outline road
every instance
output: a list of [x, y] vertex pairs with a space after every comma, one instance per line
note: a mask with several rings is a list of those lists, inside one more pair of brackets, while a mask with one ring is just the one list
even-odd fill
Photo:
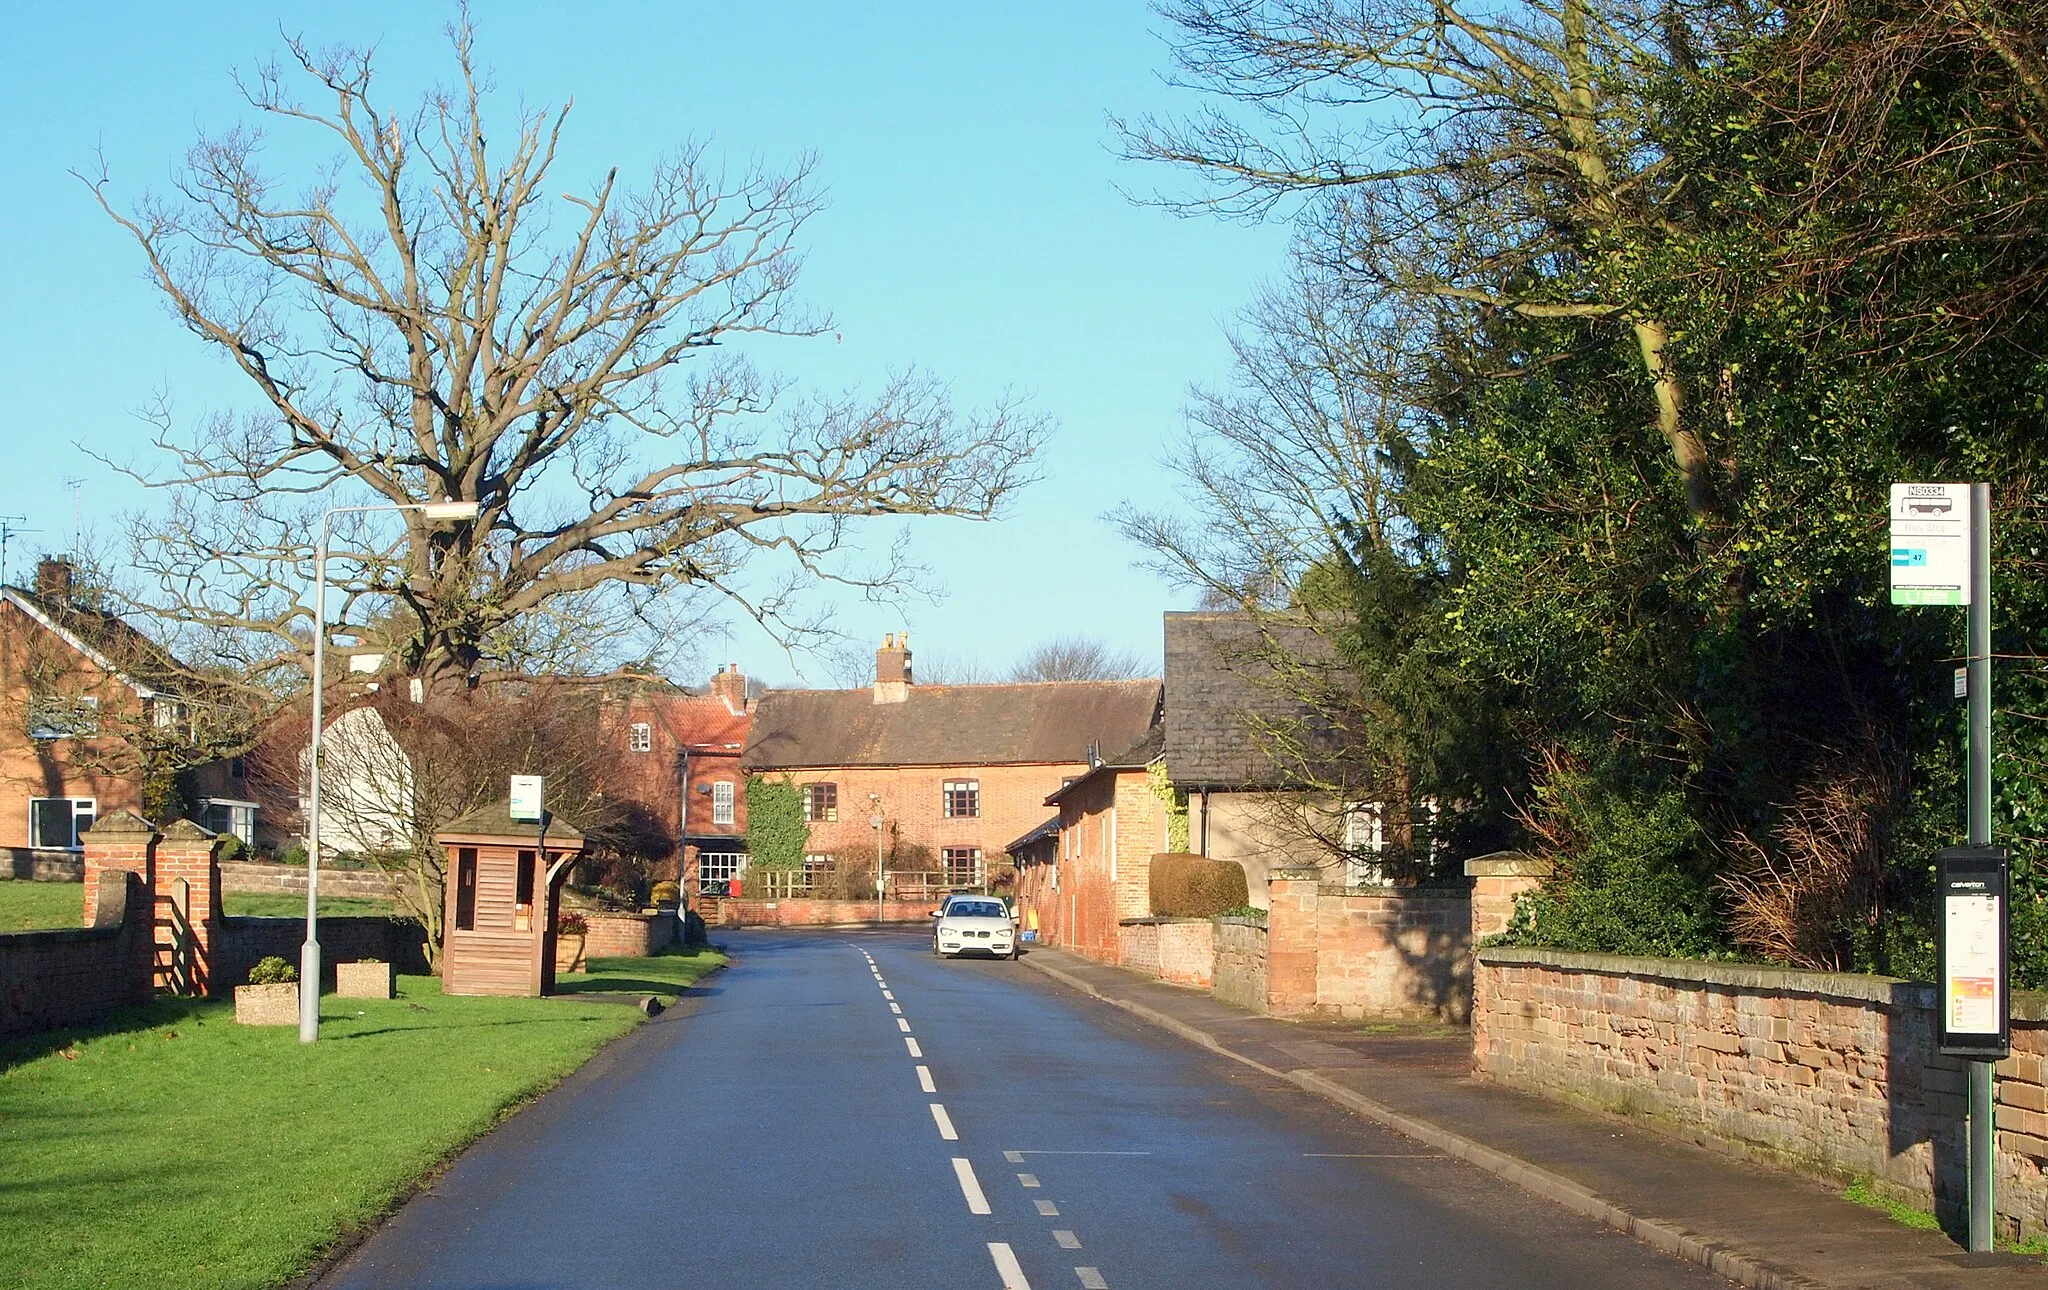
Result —
[[992, 1290], [1171, 1287], [1663, 1288], [1729, 1284], [1302, 1092], [1163, 1033], [1013, 962], [933, 960], [926, 941], [904, 933], [822, 932], [731, 935], [736, 964], [707, 983], [701, 999], [645, 1027], [473, 1149], [322, 1281], [328, 1287], [599, 1288], [988, 1287]]

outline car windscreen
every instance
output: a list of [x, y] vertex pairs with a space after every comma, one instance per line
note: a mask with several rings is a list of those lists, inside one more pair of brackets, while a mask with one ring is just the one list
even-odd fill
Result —
[[955, 901], [945, 910], [948, 918], [1000, 918], [1006, 915], [1005, 907], [998, 901]]

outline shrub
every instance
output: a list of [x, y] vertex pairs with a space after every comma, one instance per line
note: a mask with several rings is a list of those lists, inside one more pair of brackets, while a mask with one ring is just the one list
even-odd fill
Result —
[[1236, 863], [1193, 855], [1171, 854], [1154, 857], [1150, 872], [1151, 914], [1162, 917], [1210, 917], [1249, 905], [1249, 891], [1244, 868]]
[[279, 864], [303, 867], [308, 864], [308, 851], [303, 845], [295, 845], [282, 852], [276, 859]]
[[681, 884], [671, 881], [662, 881], [654, 884], [650, 893], [650, 900], [653, 905], [679, 904], [681, 899]]
[[588, 930], [588, 924], [583, 914], [573, 911], [567, 911], [560, 914], [557, 921], [558, 935], [586, 935]]
[[230, 834], [220, 839], [216, 857], [223, 862], [251, 859], [250, 850], [239, 836]]
[[1261, 922], [1268, 921], [1268, 911], [1249, 904], [1245, 904], [1220, 911], [1214, 916], [1245, 918]]
[[256, 963], [249, 971], [248, 983], [252, 985], [273, 985], [294, 983], [299, 979], [297, 969], [284, 958], [277, 956], [267, 956]]

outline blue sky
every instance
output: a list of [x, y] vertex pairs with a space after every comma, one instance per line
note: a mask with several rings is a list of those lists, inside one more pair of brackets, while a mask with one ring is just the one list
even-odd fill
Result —
[[[917, 650], [1005, 663], [1031, 642], [1062, 631], [1096, 636], [1158, 660], [1161, 610], [1187, 606], [1188, 595], [1131, 566], [1135, 554], [1100, 517], [1121, 501], [1167, 505], [1173, 481], [1161, 465], [1189, 386], [1227, 374], [1226, 324], [1283, 262], [1285, 230], [1179, 218], [1121, 196], [1175, 180], [1119, 160], [1105, 117], [1190, 107], [1157, 79], [1167, 60], [1158, 19], [1138, 3], [828, 5], [783, 3], [572, 6], [504, 2], [477, 4], [482, 61], [495, 72], [501, 108], [576, 100], [558, 178], [585, 180], [616, 164], [627, 179], [684, 138], [709, 138], [714, 154], [776, 166], [813, 151], [830, 208], [810, 225], [803, 298], [833, 313], [839, 339], [776, 347], [779, 368], [806, 385], [839, 391], [915, 363], [949, 380], [965, 406], [1019, 390], [1059, 423], [1036, 484], [994, 525], [929, 520], [913, 527], [913, 552], [946, 591], [939, 603], [841, 604], [838, 625], [861, 640], [907, 626]], [[163, 393], [181, 418], [250, 403], [237, 378], [179, 329], [143, 280], [136, 254], [70, 175], [102, 149], [123, 200], [161, 182], [198, 132], [250, 118], [228, 76], [277, 50], [279, 28], [322, 42], [376, 42], [386, 89], [411, 94], [448, 73], [441, 28], [453, 6], [374, 4], [305, 6], [65, 4], [17, 11], [0, 55], [0, 153], [8, 188], [0, 209], [6, 308], [0, 311], [0, 354], [10, 391], [0, 509], [40, 530], [9, 549], [10, 580], [37, 551], [69, 548], [79, 512], [87, 529], [111, 536], [119, 513], [161, 501], [113, 480], [86, 452], [139, 459], [149, 441], [136, 409]], [[706, 645], [701, 666], [732, 658], [754, 675], [830, 683], [829, 674], [742, 626], [729, 644]]]

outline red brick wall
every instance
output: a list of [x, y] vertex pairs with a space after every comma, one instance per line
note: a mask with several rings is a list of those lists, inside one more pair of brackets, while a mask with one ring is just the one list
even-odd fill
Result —
[[[875, 923], [877, 902], [809, 899], [766, 901], [743, 899], [706, 900], [703, 915], [708, 925], [744, 927], [851, 926]], [[911, 902], [891, 900], [883, 906], [883, 918], [888, 923], [930, 926], [933, 903], [923, 901]]]
[[[1473, 1026], [1476, 1073], [1529, 1091], [1639, 1111], [1795, 1167], [1872, 1175], [1882, 1189], [1919, 1207], [1957, 1211], [1963, 1200], [1966, 1078], [1963, 1060], [1936, 1054], [1934, 990], [1885, 978], [1522, 949], [1490, 949], [1478, 952]], [[1995, 1196], [2003, 1235], [2048, 1233], [2048, 997], [2020, 993], [2013, 998], [2013, 1056], [1999, 1064]]]
[[1152, 919], [1126, 921], [1119, 927], [1121, 965], [1129, 970], [1154, 976], [1169, 983], [1205, 989], [1211, 988], [1215, 951], [1211, 919]]
[[94, 885], [99, 900], [90, 925], [77, 929], [0, 934], [0, 1035], [24, 1034], [82, 1024], [113, 1009], [145, 1003], [151, 999], [152, 904], [150, 892], [136, 873], [117, 871]]
[[[98, 815], [141, 807], [139, 775], [129, 767], [133, 759], [117, 732], [141, 718], [141, 702], [129, 687], [105, 673], [12, 604], [0, 600], [0, 849], [29, 847], [29, 802], [33, 797], [94, 797]], [[100, 704], [102, 736], [84, 739], [30, 740], [27, 723], [32, 678], [40, 678], [67, 695], [96, 695]]]
[[585, 958], [628, 957], [645, 957], [666, 948], [675, 941], [677, 924], [673, 915], [603, 914], [584, 911], [588, 928], [583, 951]]
[[180, 820], [164, 827], [156, 850], [157, 988], [179, 993], [213, 997], [227, 989], [214, 961], [223, 917], [216, 850], [218, 840], [190, 821]]
[[1122, 960], [1122, 939], [1118, 927], [1124, 920], [1150, 917], [1149, 873], [1152, 859], [1166, 844], [1166, 809], [1143, 771], [1104, 772], [1068, 791], [1060, 803], [1061, 828], [1056, 865], [1034, 864], [1018, 875], [1019, 910], [1028, 918], [1036, 913], [1040, 942], [1056, 945], [1112, 965]]

